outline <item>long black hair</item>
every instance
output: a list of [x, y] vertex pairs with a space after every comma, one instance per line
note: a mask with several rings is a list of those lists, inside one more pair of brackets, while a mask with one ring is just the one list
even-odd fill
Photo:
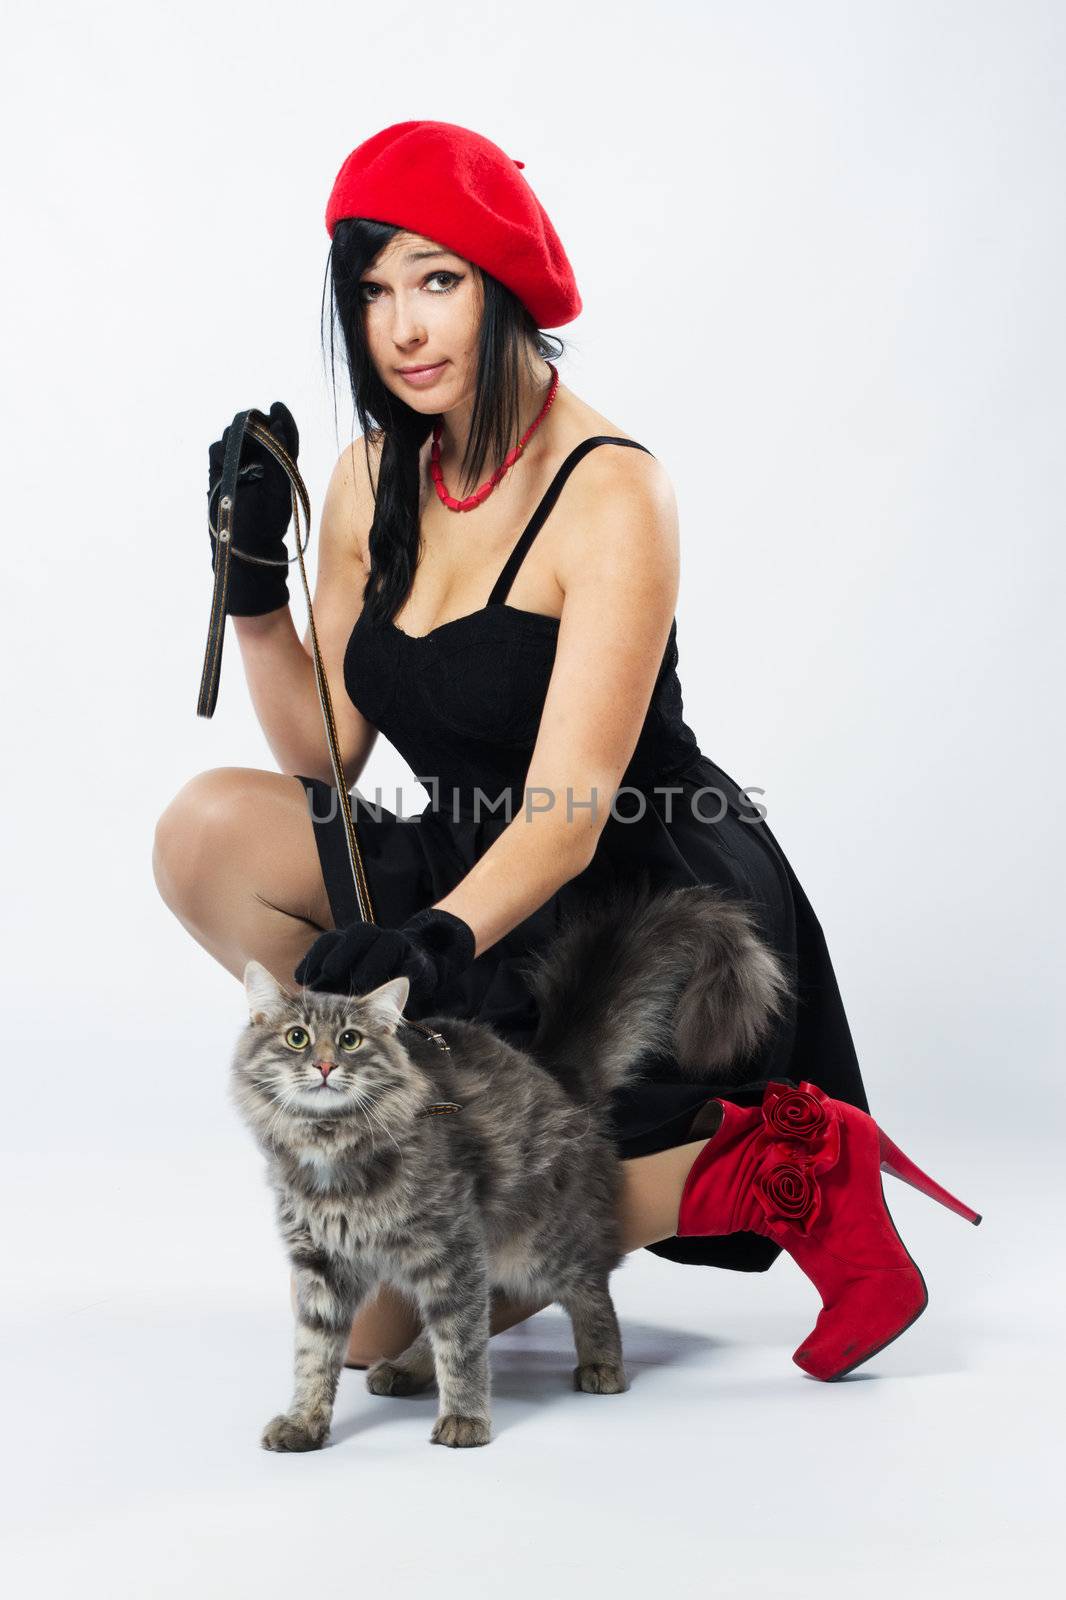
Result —
[[[369, 546], [371, 567], [363, 597], [368, 621], [382, 623], [392, 619], [410, 589], [419, 556], [419, 453], [436, 420], [409, 407], [383, 384], [371, 359], [365, 335], [360, 277], [391, 239], [404, 228], [365, 218], [339, 219], [333, 232], [323, 295], [323, 318], [328, 298], [330, 367], [336, 401], [334, 330], [340, 329], [355, 410], [369, 464], [369, 441], [383, 439]], [[479, 483], [487, 461], [501, 462], [520, 437], [520, 401], [522, 368], [530, 352], [557, 360], [566, 347], [558, 336], [543, 333], [519, 298], [498, 279], [471, 263], [483, 289], [476, 387], [470, 432], [460, 471], [462, 483]]]

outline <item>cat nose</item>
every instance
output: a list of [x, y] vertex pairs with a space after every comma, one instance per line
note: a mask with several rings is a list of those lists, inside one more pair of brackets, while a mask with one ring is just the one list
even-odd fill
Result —
[[329, 1061], [315, 1061], [314, 1064], [322, 1073], [324, 1082], [326, 1081], [331, 1070], [335, 1069], [336, 1063]]

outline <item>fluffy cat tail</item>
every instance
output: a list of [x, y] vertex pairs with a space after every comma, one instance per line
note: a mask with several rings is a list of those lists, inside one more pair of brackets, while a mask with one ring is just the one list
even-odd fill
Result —
[[645, 1072], [651, 1056], [668, 1054], [696, 1081], [745, 1078], [745, 1062], [786, 1012], [795, 992], [787, 968], [761, 936], [747, 904], [714, 886], [696, 885], [657, 891], [642, 879], [612, 885], [606, 895], [572, 915], [551, 943], [536, 952], [524, 970], [539, 1007], [539, 1024], [529, 1050], [579, 1100], [600, 1100]]

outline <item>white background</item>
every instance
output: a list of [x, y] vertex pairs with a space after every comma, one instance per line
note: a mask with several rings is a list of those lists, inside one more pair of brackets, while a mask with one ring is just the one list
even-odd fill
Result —
[[[23, 1593], [280, 1595], [342, 1581], [356, 1593], [584, 1594], [591, 1585], [679, 1594], [786, 1595], [1046, 1593], [1057, 1452], [1044, 1428], [1058, 1390], [1062, 1032], [1061, 691], [1065, 17], [1062, 5], [1011, 3], [491, 4], [36, 4], [7, 0], [3, 55], [6, 606], [4, 1279], [9, 1555]], [[587, 309], [566, 329], [562, 380], [665, 462], [680, 500], [683, 544], [678, 634], [686, 717], [709, 756], [754, 787], [827, 933], [874, 1111], [891, 1136], [986, 1217], [977, 1230], [888, 1180], [893, 1216], [930, 1283], [931, 1309], [907, 1336], [844, 1384], [816, 1385], [788, 1361], [818, 1309], [811, 1285], [785, 1257], [766, 1276], [688, 1271], [639, 1251], [615, 1279], [634, 1387], [611, 1400], [570, 1394], [568, 1327], [554, 1310], [493, 1341], [497, 1440], [481, 1452], [427, 1449], [434, 1400], [377, 1401], [345, 1373], [332, 1449], [308, 1459], [258, 1452], [258, 1427], [288, 1397], [288, 1281], [257, 1159], [224, 1093], [244, 996], [158, 899], [149, 863], [155, 818], [188, 776], [212, 765], [271, 765], [230, 634], [215, 718], [194, 715], [211, 589], [205, 510], [207, 446], [238, 409], [283, 398], [300, 421], [302, 469], [315, 513], [352, 418], [339, 369], [339, 433], [319, 343], [326, 197], [343, 156], [376, 129], [415, 116], [475, 127], [517, 158], [564, 239]], [[382, 740], [360, 784], [423, 794]]]

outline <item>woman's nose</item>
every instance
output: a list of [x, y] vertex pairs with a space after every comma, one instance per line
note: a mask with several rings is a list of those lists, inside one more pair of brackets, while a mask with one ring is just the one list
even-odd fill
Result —
[[419, 321], [415, 306], [407, 306], [402, 300], [394, 300], [393, 312], [392, 339], [401, 355], [409, 354], [411, 345], [421, 345], [425, 339], [425, 330]]

